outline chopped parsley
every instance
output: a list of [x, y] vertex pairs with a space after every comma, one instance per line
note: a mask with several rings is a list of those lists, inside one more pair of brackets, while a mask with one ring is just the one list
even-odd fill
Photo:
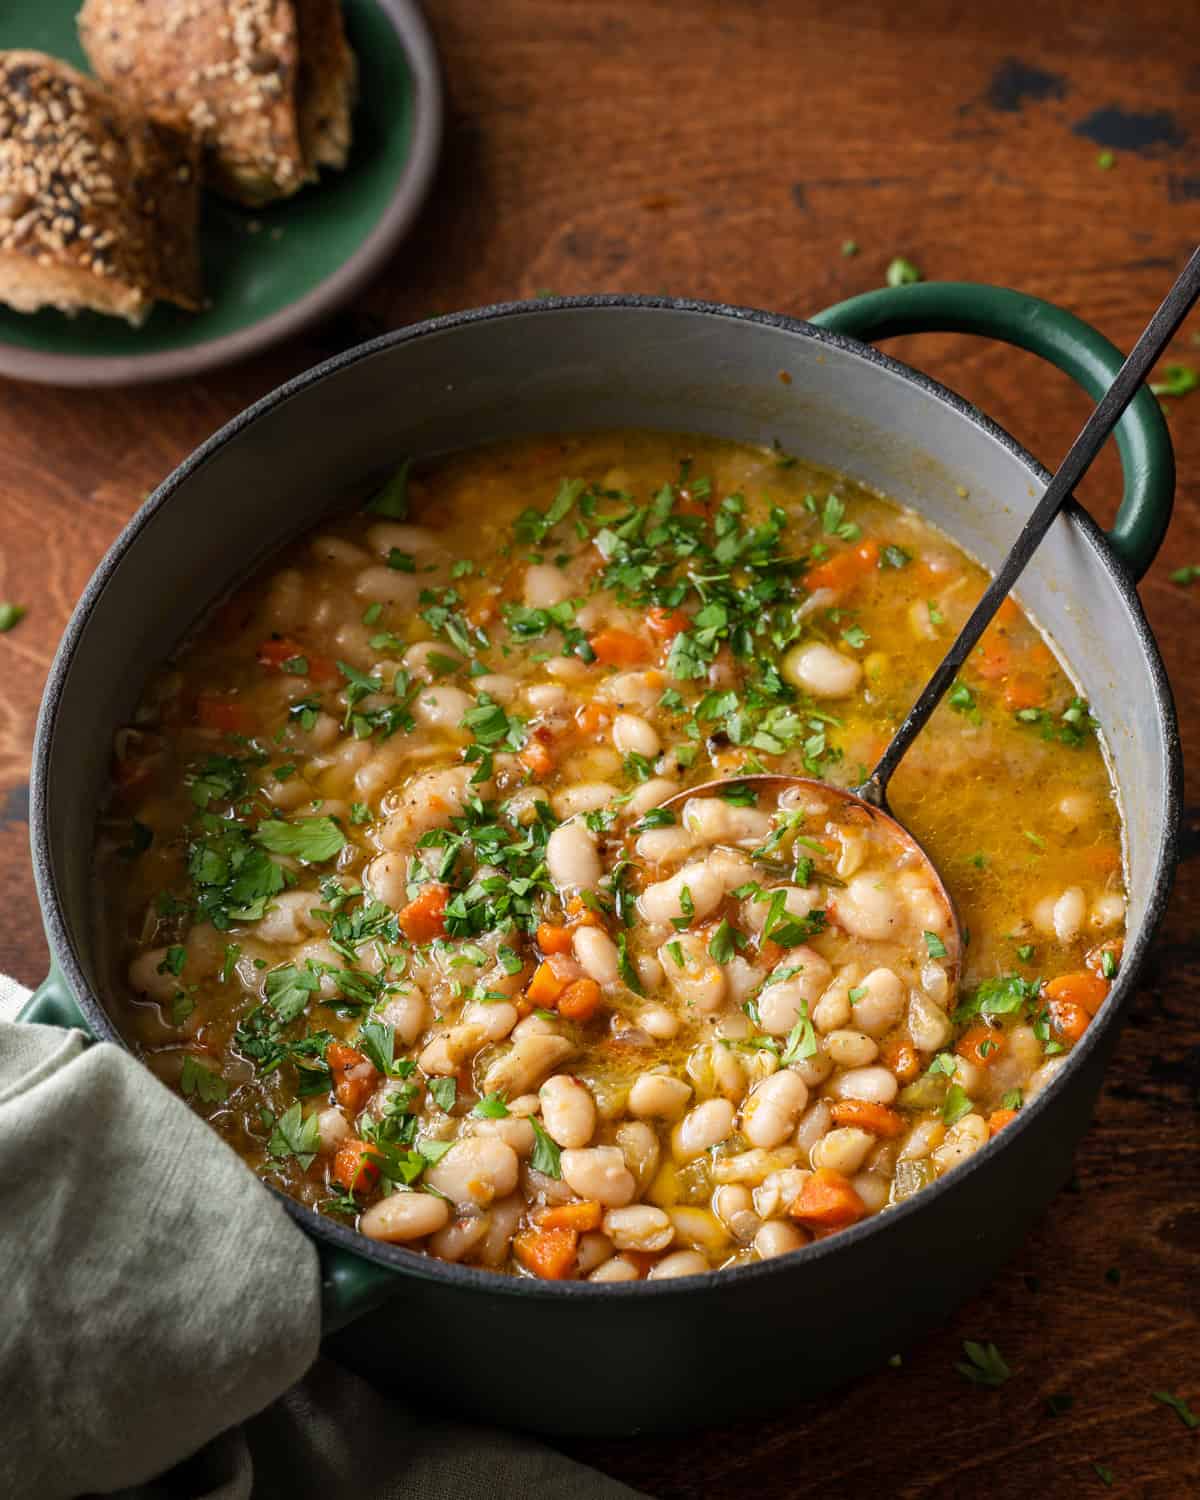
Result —
[[254, 836], [255, 841], [273, 853], [299, 859], [306, 863], [321, 863], [333, 858], [345, 845], [345, 836], [331, 817], [311, 817], [290, 821], [272, 819], [261, 822]]
[[928, 930], [924, 930], [923, 935], [928, 955], [932, 958], [943, 958], [948, 956], [948, 951], [944, 942], [938, 934]]
[[316, 1112], [303, 1119], [301, 1103], [297, 1100], [280, 1116], [275, 1120], [268, 1144], [269, 1152], [278, 1159], [294, 1155], [303, 1170], [307, 1170], [316, 1156], [320, 1142], [319, 1120]]
[[392, 476], [367, 504], [366, 508], [368, 512], [395, 520], [406, 520], [408, 515], [408, 483], [412, 460], [407, 457]]
[[984, 1387], [997, 1388], [1005, 1383], [1011, 1376], [1011, 1371], [994, 1343], [981, 1344], [967, 1339], [962, 1346], [967, 1360], [956, 1364], [955, 1369], [971, 1382]]
[[1149, 389], [1154, 395], [1178, 398], [1188, 394], [1200, 387], [1200, 371], [1193, 367], [1182, 363], [1168, 363], [1164, 367], [1162, 380], [1150, 383]]
[[205, 1103], [224, 1102], [228, 1096], [228, 1087], [224, 1079], [217, 1073], [200, 1063], [191, 1054], [184, 1057], [180, 1081], [180, 1087], [184, 1096], [190, 1098], [195, 1096]]
[[560, 1180], [562, 1176], [560, 1148], [534, 1116], [528, 1116], [529, 1120], [534, 1132], [535, 1141], [530, 1160], [530, 1167], [546, 1176]]
[[1153, 1400], [1168, 1407], [1174, 1411], [1180, 1420], [1188, 1429], [1193, 1430], [1200, 1428], [1200, 1416], [1193, 1412], [1185, 1400], [1166, 1391], [1153, 1391], [1152, 1396]]
[[890, 287], [897, 287], [922, 281], [922, 274], [919, 268], [909, 259], [902, 257], [896, 257], [891, 260], [886, 270], [885, 276], [886, 284]]

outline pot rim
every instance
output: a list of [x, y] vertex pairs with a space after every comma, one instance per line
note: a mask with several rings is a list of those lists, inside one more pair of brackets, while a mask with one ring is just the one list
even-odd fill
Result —
[[[196, 471], [246, 429], [297, 394], [376, 354], [455, 328], [515, 317], [552, 317], [560, 311], [656, 311], [691, 314], [766, 327], [847, 353], [914, 384], [1003, 446], [1043, 489], [1051, 473], [1001, 426], [939, 382], [871, 346], [797, 318], [756, 309], [685, 298], [630, 294], [598, 294], [498, 303], [423, 321], [364, 342], [303, 372], [246, 408], [196, 448], [147, 498], [105, 553], [73, 611], [48, 674], [35, 734], [30, 781], [30, 834], [35, 883], [53, 961], [59, 965], [75, 1000], [99, 1039], [126, 1045], [88, 985], [64, 920], [50, 852], [48, 768], [57, 716], [77, 644], [99, 600], [125, 556], [157, 514]], [[1034, 1127], [1109, 1032], [1119, 1026], [1137, 974], [1165, 910], [1176, 866], [1182, 789], [1182, 757], [1173, 698], [1162, 660], [1131, 576], [1090, 514], [1072, 499], [1064, 511], [1089, 548], [1096, 563], [1110, 575], [1130, 615], [1153, 690], [1165, 745], [1162, 845], [1144, 918], [1101, 1013], [1051, 1086], [1026, 1105], [1003, 1132], [956, 1169], [902, 1203], [787, 1256], [684, 1278], [636, 1282], [545, 1281], [447, 1262], [373, 1239], [301, 1205], [278, 1189], [263, 1184], [307, 1234], [365, 1260], [420, 1279], [535, 1300], [564, 1298], [667, 1297], [734, 1288], [744, 1282], [800, 1269], [809, 1262], [875, 1238], [947, 1194]]]

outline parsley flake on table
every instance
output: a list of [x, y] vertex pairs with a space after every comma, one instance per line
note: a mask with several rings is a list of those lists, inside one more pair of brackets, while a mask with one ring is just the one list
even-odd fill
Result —
[[1149, 388], [1154, 395], [1178, 398], [1188, 394], [1200, 387], [1200, 371], [1193, 367], [1182, 363], [1169, 363], [1164, 366], [1163, 379], [1150, 383]]
[[1200, 1429], [1200, 1416], [1193, 1412], [1186, 1400], [1166, 1391], [1155, 1391], [1151, 1393], [1153, 1400], [1172, 1409], [1184, 1426], [1191, 1430]]
[[1200, 565], [1186, 565], [1170, 572], [1168, 576], [1171, 582], [1184, 587], [1189, 586], [1200, 579]]
[[956, 1370], [972, 1383], [989, 1388], [998, 1388], [1010, 1378], [1012, 1373], [994, 1343], [983, 1344], [966, 1339], [962, 1345], [967, 1361], [955, 1363]]
[[902, 257], [895, 257], [888, 265], [885, 276], [886, 284], [891, 287], [895, 287], [920, 282], [922, 278], [922, 274], [918, 267], [909, 259]]
[[12, 602], [0, 602], [0, 633], [6, 633], [12, 630], [27, 613], [26, 607]]

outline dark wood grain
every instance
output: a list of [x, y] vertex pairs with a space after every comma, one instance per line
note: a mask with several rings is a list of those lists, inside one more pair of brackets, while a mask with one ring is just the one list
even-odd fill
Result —
[[[69, 610], [97, 559], [144, 492], [218, 424], [287, 376], [368, 335], [435, 312], [543, 291], [664, 290], [802, 313], [881, 283], [888, 260], [904, 253], [930, 277], [1014, 284], [1073, 308], [1127, 347], [1200, 233], [1200, 29], [1193, 0], [1044, 0], [1039, 6], [946, 0], [699, 3], [695, 0], [438, 0], [431, 8], [448, 75], [451, 110], [443, 170], [419, 229], [382, 278], [334, 322], [255, 361], [193, 382], [137, 391], [82, 393], [0, 384], [0, 594], [29, 604], [29, 617], [0, 644], [0, 967], [35, 982], [46, 960], [27, 864], [24, 788], [39, 688]], [[990, 1290], [889, 1367], [818, 1403], [701, 1438], [574, 1443], [571, 1452], [659, 1496], [1031, 1497], [1105, 1493], [1092, 1463], [1111, 1466], [1114, 1494], [1170, 1500], [1200, 1493], [1200, 1437], [1149, 1396], [1164, 1387], [1200, 1402], [1200, 836], [1193, 816], [1190, 842], [1165, 927], [1078, 1164], [1078, 1180]], [[1067, 380], [1025, 355], [960, 337], [897, 341], [893, 349], [980, 404], [1052, 466], [1065, 450], [1088, 407]], [[1200, 737], [1199, 594], [1169, 583], [1169, 568], [1200, 561], [1200, 393], [1169, 409], [1181, 472], [1177, 513], [1163, 555], [1141, 588], [1179, 699], [1187, 749]], [[1001, 1392], [972, 1389], [953, 1370], [964, 1336], [996, 1340], [1015, 1373]], [[1100, 517], [1112, 516], [1120, 476], [1109, 452], [1082, 490]], [[586, 1351], [556, 1352], [550, 1367], [586, 1383]], [[1195, 317], [1176, 342], [1175, 357], [1200, 363]], [[1073, 1395], [1071, 1410], [1052, 1417], [1046, 1399]]]

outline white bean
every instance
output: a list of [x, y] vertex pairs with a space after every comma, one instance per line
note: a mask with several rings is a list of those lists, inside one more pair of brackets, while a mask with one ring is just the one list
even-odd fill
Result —
[[310, 543], [310, 551], [319, 563], [351, 567], [360, 565], [368, 560], [368, 555], [364, 550], [340, 537], [322, 534], [315, 537]]
[[412, 713], [418, 723], [428, 728], [448, 730], [459, 730], [465, 715], [475, 707], [475, 702], [467, 693], [453, 686], [441, 685], [426, 688], [419, 691], [413, 704]]
[[430, 1007], [422, 992], [414, 987], [391, 998], [381, 1012], [381, 1019], [394, 1027], [396, 1035], [405, 1046], [412, 1046], [430, 1022]]
[[850, 1176], [859, 1169], [876, 1143], [874, 1135], [854, 1127], [839, 1127], [830, 1131], [811, 1148], [810, 1160], [813, 1167], [835, 1170]]
[[914, 1045], [921, 1052], [933, 1052], [940, 1050], [948, 1041], [952, 1032], [952, 1026], [945, 1012], [919, 991], [913, 990], [910, 995], [907, 1018], [907, 1026]]
[[879, 875], [860, 874], [853, 877], [845, 888], [837, 893], [835, 904], [836, 920], [851, 935], [871, 941], [880, 941], [892, 935], [899, 923], [899, 912], [895, 896], [887, 887]]
[[657, 756], [661, 748], [661, 742], [657, 733], [650, 723], [640, 716], [626, 713], [618, 713], [614, 719], [611, 732], [614, 746], [622, 755], [635, 754], [651, 759]]
[[655, 708], [662, 691], [662, 679], [660, 673], [638, 672], [621, 673], [601, 681], [597, 691], [597, 696], [612, 702], [650, 712]]
[[427, 1043], [418, 1057], [418, 1065], [424, 1073], [431, 1076], [449, 1076], [458, 1072], [460, 1066], [482, 1048], [486, 1040], [483, 1028], [476, 1025], [456, 1025], [440, 1033]]
[[567, 1058], [574, 1050], [567, 1038], [550, 1034], [528, 1034], [520, 1037], [506, 1054], [489, 1065], [484, 1078], [484, 1092], [503, 1092], [510, 1096], [534, 1090], [556, 1066]]
[[851, 1069], [834, 1077], [829, 1089], [835, 1098], [844, 1100], [851, 1099], [888, 1105], [894, 1100], [898, 1091], [898, 1084], [894, 1075], [885, 1067], [876, 1065]]
[[878, 1044], [863, 1032], [847, 1029], [840, 1029], [829, 1033], [825, 1039], [825, 1049], [837, 1067], [854, 1068], [865, 1066], [874, 1061], [879, 1051]]
[[532, 608], [548, 608], [563, 602], [571, 596], [570, 582], [562, 568], [547, 564], [535, 564], [527, 568], [524, 581], [524, 602]]
[[762, 1225], [753, 1240], [753, 1248], [761, 1259], [774, 1258], [802, 1248], [808, 1243], [808, 1236], [797, 1227], [781, 1221], [774, 1221]]
[[318, 1115], [318, 1124], [321, 1152], [329, 1154], [334, 1153], [343, 1142], [350, 1138], [353, 1133], [349, 1123], [340, 1109], [332, 1107], [322, 1110]]
[[357, 595], [375, 602], [398, 605], [408, 609], [416, 605], [421, 585], [415, 576], [391, 569], [385, 565], [372, 564], [357, 574], [354, 586]]
[[681, 1120], [672, 1133], [672, 1148], [677, 1158], [686, 1161], [700, 1156], [712, 1146], [726, 1139], [732, 1131], [734, 1120], [734, 1105], [724, 1098], [713, 1098], [695, 1107]]
[[817, 698], [834, 698], [847, 696], [857, 688], [862, 676], [862, 669], [859, 663], [823, 643], [815, 642], [792, 647], [783, 658], [780, 669], [786, 680]]
[[711, 859], [688, 864], [668, 879], [647, 886], [638, 901], [645, 920], [651, 923], [664, 923], [684, 917], [682, 902], [684, 889], [690, 894], [694, 918], [700, 921], [717, 909], [725, 894], [725, 886], [720, 873]]
[[697, 838], [707, 843], [725, 842], [759, 844], [770, 832], [773, 820], [771, 814], [752, 807], [734, 806], [718, 797], [695, 797], [688, 800], [684, 806], [682, 821], [684, 828]]
[[664, 801], [678, 790], [678, 783], [664, 778], [652, 778], [637, 787], [621, 808], [624, 819], [635, 819]]
[[554, 829], [547, 840], [546, 859], [550, 877], [560, 891], [595, 888], [600, 878], [601, 866], [595, 842], [586, 827], [581, 822], [569, 821]]
[[932, 1152], [932, 1158], [941, 1173], [961, 1163], [986, 1144], [989, 1138], [989, 1130], [986, 1122], [978, 1113], [971, 1113], [965, 1116], [949, 1129], [942, 1144]]
[[808, 1110], [801, 1120], [794, 1137], [794, 1143], [799, 1152], [806, 1157], [814, 1144], [829, 1131], [832, 1124], [832, 1116], [830, 1106], [826, 1100], [818, 1099]]
[[308, 934], [324, 930], [324, 922], [311, 914], [323, 905], [320, 897], [312, 891], [293, 890], [283, 892], [274, 897], [264, 916], [255, 926], [255, 936], [266, 942], [282, 944], [294, 944], [303, 940]]
[[428, 1185], [460, 1205], [473, 1204], [482, 1208], [514, 1191], [517, 1183], [519, 1167], [518, 1154], [508, 1145], [499, 1139], [473, 1135], [460, 1138], [440, 1160], [426, 1171], [424, 1180]]
[[487, 1219], [485, 1215], [471, 1215], [452, 1221], [432, 1236], [427, 1247], [430, 1254], [446, 1261], [457, 1262], [463, 1259], [485, 1236], [488, 1228]]
[[877, 1213], [885, 1206], [890, 1195], [890, 1181], [877, 1172], [867, 1171], [856, 1174], [852, 1180], [852, 1185], [869, 1213]]
[[812, 1174], [806, 1168], [792, 1167], [770, 1173], [754, 1191], [753, 1200], [755, 1210], [761, 1219], [770, 1219], [784, 1213], [796, 1199]]
[[402, 659], [402, 665], [412, 676], [427, 681], [432, 681], [435, 675], [430, 662], [430, 657], [437, 657], [442, 662], [449, 661], [457, 667], [462, 665], [462, 657], [441, 641], [423, 641], [414, 644], [406, 650]]
[[798, 968], [799, 972], [775, 983], [768, 983], [761, 993], [758, 1002], [759, 1014], [763, 1030], [770, 1035], [787, 1036], [808, 1005], [812, 1004], [828, 984], [831, 972], [829, 963], [814, 950], [805, 947], [789, 950], [781, 965], [787, 969]]
[[666, 1074], [647, 1073], [639, 1076], [631, 1087], [628, 1098], [628, 1106], [631, 1113], [641, 1119], [661, 1119], [672, 1122], [681, 1118], [691, 1097], [692, 1089], [684, 1080]]
[[604, 930], [590, 926], [580, 926], [575, 932], [572, 944], [574, 955], [587, 975], [603, 986], [616, 984], [620, 977], [620, 960], [617, 946]]
[[486, 1215], [487, 1231], [477, 1250], [476, 1258], [482, 1265], [499, 1267], [508, 1257], [513, 1235], [527, 1204], [519, 1192], [494, 1203]]
[[652, 1266], [647, 1275], [648, 1280], [670, 1279], [707, 1273], [712, 1267], [705, 1257], [695, 1250], [681, 1250], [667, 1256]]
[[603, 1217], [603, 1231], [618, 1249], [651, 1252], [667, 1249], [674, 1237], [674, 1226], [668, 1214], [662, 1209], [642, 1204], [609, 1210]]
[[869, 972], [855, 988], [855, 994], [851, 1003], [851, 1022], [856, 1029], [874, 1038], [879, 1038], [899, 1022], [905, 1007], [905, 988], [898, 976], [890, 969], [878, 968]]
[[564, 819], [605, 808], [619, 794], [616, 787], [606, 782], [581, 782], [554, 793], [551, 800], [553, 809], [557, 816]]
[[435, 550], [438, 544], [434, 536], [428, 530], [413, 525], [396, 522], [381, 521], [372, 524], [367, 530], [366, 537], [369, 544], [376, 553], [385, 557], [394, 549], [405, 553], [416, 554]]
[[727, 1247], [730, 1236], [726, 1225], [712, 1212], [706, 1209], [679, 1203], [668, 1210], [674, 1229], [676, 1243], [717, 1255]]
[[359, 1222], [360, 1232], [372, 1239], [388, 1242], [399, 1243], [423, 1237], [442, 1229], [450, 1218], [450, 1206], [444, 1199], [424, 1192], [397, 1192], [379, 1201], [364, 1212]]
[[679, 1018], [670, 1010], [663, 1005], [654, 1004], [644, 1007], [635, 1017], [638, 1027], [656, 1040], [671, 1040], [678, 1034], [680, 1023]]
[[674, 863], [687, 857], [693, 850], [693, 840], [685, 830], [677, 827], [665, 827], [647, 830], [639, 835], [635, 845], [635, 850], [640, 859], [648, 864], [659, 864]]
[[547, 1132], [560, 1147], [576, 1149], [586, 1146], [594, 1133], [596, 1121], [596, 1107], [589, 1089], [575, 1077], [560, 1073], [548, 1079], [539, 1090], [544, 1125]]
[[594, 1282], [620, 1282], [637, 1280], [641, 1278], [637, 1266], [631, 1261], [621, 1256], [615, 1256], [604, 1262], [589, 1274], [588, 1280]]
[[609, 1208], [623, 1207], [631, 1202], [637, 1190], [636, 1180], [628, 1168], [623, 1153], [615, 1145], [580, 1149], [566, 1149], [561, 1154], [560, 1162], [563, 1179], [577, 1196], [598, 1201]]
[[673, 938], [659, 948], [658, 959], [667, 982], [683, 1004], [706, 1013], [719, 1009], [726, 995], [726, 979], [722, 968], [709, 956], [707, 943], [701, 934], [688, 932]]
[[740, 1183], [730, 1183], [718, 1187], [712, 1197], [713, 1210], [735, 1239], [743, 1243], [752, 1241], [762, 1222], [754, 1208], [753, 1196], [749, 1188]]
[[818, 1032], [825, 1034], [846, 1026], [851, 1018], [851, 1005], [848, 992], [854, 984], [854, 977], [847, 977], [847, 971], [843, 970], [822, 994], [811, 1010], [811, 1017]]
[[1118, 925], [1124, 920], [1126, 905], [1125, 898], [1115, 893], [1105, 893], [1096, 899], [1091, 908], [1088, 921], [1093, 928], [1103, 931]]
[[422, 774], [413, 779], [400, 795], [396, 809], [389, 818], [382, 832], [382, 841], [386, 849], [396, 850], [408, 845], [419, 835], [438, 827], [448, 826], [453, 818], [460, 816], [469, 797], [490, 795], [490, 784], [471, 785], [472, 766], [461, 766]]
[[1053, 910], [1053, 923], [1055, 935], [1061, 943], [1073, 943], [1082, 929], [1087, 907], [1086, 899], [1081, 888], [1077, 886], [1069, 887], [1056, 901]]
[[808, 1087], [794, 1071], [784, 1068], [759, 1083], [751, 1093], [743, 1109], [742, 1131], [752, 1146], [770, 1149], [781, 1144], [792, 1132], [808, 1101]]
[[[510, 1001], [487, 1001], [471, 1002], [463, 1008], [460, 1018], [462, 1024], [478, 1026], [487, 1042], [500, 1042], [511, 1033], [519, 1020], [519, 1016], [516, 1006]], [[490, 991], [492, 987], [490, 976], [481, 981]]]
[[534, 1129], [528, 1118], [511, 1115], [498, 1119], [471, 1120], [471, 1134], [486, 1136], [492, 1136], [502, 1141], [514, 1151], [519, 1158], [526, 1159], [531, 1155], [535, 1142]]

